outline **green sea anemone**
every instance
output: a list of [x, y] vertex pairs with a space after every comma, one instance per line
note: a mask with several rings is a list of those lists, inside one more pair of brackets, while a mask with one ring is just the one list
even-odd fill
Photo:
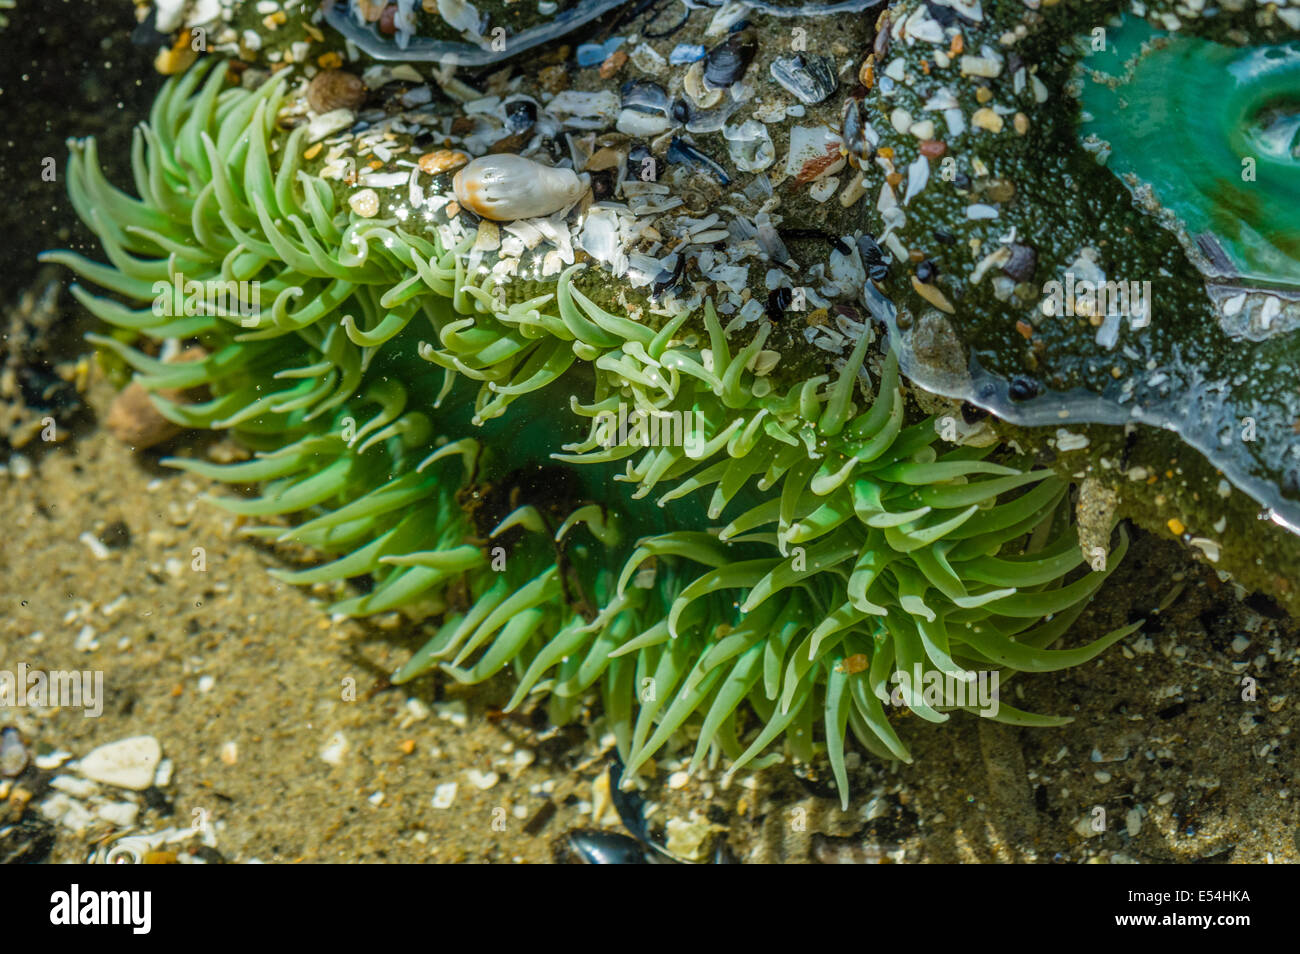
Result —
[[[350, 212], [325, 181], [299, 169], [304, 129], [277, 130], [283, 77], [252, 91], [227, 85], [225, 67], [198, 67], [164, 87], [132, 150], [136, 199], [105, 181], [92, 140], [72, 143], [68, 189], [76, 210], [103, 243], [107, 266], [64, 251], [46, 254], [117, 297], [75, 296], [116, 332], [93, 339], [128, 362], [165, 416], [184, 427], [232, 430], [256, 455], [231, 466], [177, 458], [174, 466], [260, 492], [214, 500], [237, 515], [295, 520], [254, 532], [331, 555], [329, 563], [278, 577], [299, 584], [370, 578], [373, 586], [330, 607], [354, 617], [402, 608], [433, 614], [437, 632], [394, 676], [401, 683], [439, 667], [461, 682], [480, 682], [511, 666], [517, 685], [509, 709], [545, 692], [556, 723], [574, 717], [596, 687], [629, 772], [636, 773], [671, 739], [693, 738], [696, 764], [716, 745], [737, 770], [783, 738], [796, 758], [811, 761], [822, 744], [847, 805], [846, 735], [883, 757], [910, 758], [884, 707], [898, 699], [925, 721], [944, 722], [949, 713], [894, 673], [932, 672], [962, 683], [976, 670], [1047, 671], [1084, 663], [1133, 630], [1125, 627], [1079, 648], [1052, 649], [1124, 554], [1122, 531], [1106, 567], [1083, 567], [1065, 482], [1006, 453], [940, 442], [934, 420], [908, 412], [894, 352], [865, 333], [837, 369], [791, 380], [753, 372], [771, 326], [730, 340], [712, 306], [639, 322], [602, 306], [598, 271], [573, 265], [553, 284], [478, 285], [465, 269], [467, 247], [444, 248], [434, 231]], [[694, 432], [680, 441], [611, 440], [620, 405]], [[149, 354], [149, 342], [196, 339], [207, 351], [203, 360], [171, 364]], [[1002, 701], [995, 718], [1018, 725], [1056, 725], [1066, 720], [1023, 713]], [[224, 308], [172, 290], [189, 282], [230, 291]], [[209, 395], [193, 404], [163, 399], [156, 391], [205, 387]]]

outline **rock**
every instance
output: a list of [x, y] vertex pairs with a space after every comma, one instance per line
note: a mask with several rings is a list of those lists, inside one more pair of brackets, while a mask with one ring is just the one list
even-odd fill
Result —
[[1081, 484], [1076, 511], [1079, 540], [1082, 553], [1091, 568], [1096, 571], [1104, 571], [1110, 551], [1110, 538], [1115, 525], [1115, 516], [1119, 502], [1117, 493], [1090, 474]]
[[170, 439], [181, 433], [181, 428], [162, 416], [153, 404], [146, 389], [137, 382], [131, 382], [115, 399], [110, 409], [106, 423], [110, 431], [121, 441], [138, 450], [146, 449]]
[[161, 759], [161, 747], [157, 739], [151, 736], [135, 736], [96, 748], [77, 763], [77, 770], [85, 777], [104, 784], [132, 790], [141, 791], [153, 784], [155, 771]]
[[[152, 401], [147, 390], [137, 381], [133, 381], [117, 395], [111, 406], [105, 424], [114, 436], [137, 451], [145, 450], [179, 435], [183, 428], [162, 416]], [[174, 359], [177, 363], [203, 360], [208, 353], [199, 346], [190, 346]], [[158, 392], [160, 397], [182, 403], [195, 396], [189, 392], [175, 389], [163, 389]]]

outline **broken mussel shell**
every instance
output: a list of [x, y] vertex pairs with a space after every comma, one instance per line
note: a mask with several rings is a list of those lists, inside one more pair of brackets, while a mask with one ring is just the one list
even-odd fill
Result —
[[742, 78], [755, 57], [758, 47], [757, 32], [749, 26], [732, 33], [707, 53], [704, 62], [703, 77], [707, 85], [717, 89], [729, 88]]
[[836, 91], [838, 84], [832, 58], [816, 54], [797, 53], [793, 55], [783, 55], [775, 57], [769, 68], [770, 75], [785, 89], [806, 105], [815, 105], [824, 101]]
[[859, 166], [870, 161], [879, 140], [879, 135], [869, 122], [867, 108], [863, 100], [850, 96], [846, 101], [843, 110], [840, 135], [851, 162]]
[[[573, 31], [605, 13], [622, 5], [627, 0], [582, 0], [517, 31], [511, 31], [508, 18], [497, 24], [480, 14], [473, 4], [459, 0], [443, 0], [437, 4], [437, 18], [461, 35], [460, 41], [417, 35], [419, 19], [411, 9], [404, 18], [399, 4], [391, 35], [360, 13], [359, 0], [324, 0], [322, 6], [326, 23], [368, 56], [380, 61], [435, 62], [445, 65], [481, 66], [499, 62]], [[505, 31], [504, 42], [498, 42], [500, 29]]]

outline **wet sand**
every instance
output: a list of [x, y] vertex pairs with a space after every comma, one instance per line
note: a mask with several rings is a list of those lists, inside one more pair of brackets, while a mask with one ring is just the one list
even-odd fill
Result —
[[[556, 731], [539, 712], [500, 718], [507, 682], [467, 689], [436, 675], [393, 689], [384, 678], [423, 640], [421, 626], [395, 615], [368, 622], [328, 619], [320, 595], [278, 583], [265, 570], [293, 566], [302, 558], [241, 537], [237, 520], [198, 498], [231, 492], [157, 463], [167, 451], [222, 458], [233, 448], [206, 435], [185, 435], [160, 451], [135, 454], [99, 426], [115, 391], [97, 369], [85, 394], [92, 415], [65, 444], [28, 446], [22, 464], [0, 477], [0, 524], [7, 532], [0, 573], [3, 658], [47, 669], [102, 669], [106, 696], [103, 716], [88, 719], [74, 709], [8, 711], [33, 750], [82, 756], [98, 745], [141, 734], [155, 736], [174, 767], [169, 783], [144, 795], [103, 788], [85, 804], [135, 800], [144, 806], [135, 828], [147, 832], [209, 820], [217, 853], [226, 860], [276, 862], [549, 861], [566, 831], [596, 825], [621, 830], [599, 791], [609, 752], [596, 707], [580, 725]], [[722, 766], [684, 780], [680, 758], [660, 758], [647, 793], [652, 827], [717, 828], [741, 859], [784, 861], [1296, 861], [1296, 758], [1293, 734], [1300, 679], [1294, 625], [1252, 610], [1210, 572], [1160, 541], [1139, 537], [1124, 571], [1104, 589], [1073, 639], [1106, 631], [1181, 587], [1169, 610], [1090, 665], [1060, 673], [1018, 677], [1003, 689], [1019, 708], [1075, 716], [1074, 724], [1056, 729], [1016, 729], [958, 714], [944, 727], [903, 718], [898, 726], [917, 757], [913, 766], [883, 766], [866, 756], [850, 756], [854, 801], [846, 815], [825, 775], [783, 764], [720, 785]], [[98, 820], [80, 832], [60, 824], [49, 861], [81, 860], [113, 826]], [[33, 814], [59, 791], [43, 788], [67, 767], [25, 775]], [[1258, 701], [1241, 700], [1243, 674], [1258, 679]], [[195, 547], [204, 549], [206, 570], [193, 570]], [[1097, 806], [1104, 810], [1104, 831], [1094, 831]]]

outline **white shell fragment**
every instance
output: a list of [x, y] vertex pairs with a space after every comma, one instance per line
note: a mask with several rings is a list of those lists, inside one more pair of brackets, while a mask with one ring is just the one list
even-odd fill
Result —
[[155, 771], [161, 759], [161, 747], [157, 739], [151, 736], [136, 736], [98, 747], [81, 759], [76, 768], [85, 778], [108, 785], [138, 791], [144, 790], [153, 784]]
[[731, 160], [740, 171], [763, 171], [775, 162], [775, 147], [765, 125], [755, 120], [749, 120], [734, 126], [724, 126], [723, 134], [728, 144], [728, 150]]

